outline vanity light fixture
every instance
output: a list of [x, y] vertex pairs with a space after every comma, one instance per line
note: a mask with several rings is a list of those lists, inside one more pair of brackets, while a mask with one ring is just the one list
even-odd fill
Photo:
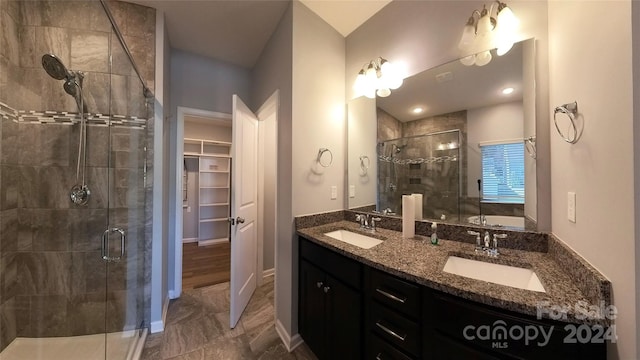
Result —
[[363, 68], [359, 72], [354, 85], [354, 89], [357, 95], [363, 95], [369, 98], [382, 97], [386, 97], [390, 95], [392, 90], [399, 88], [402, 84], [403, 80], [397, 69], [387, 60], [381, 57], [379, 57], [362, 66]]
[[496, 18], [492, 17], [493, 9], [495, 5], [492, 3], [488, 11], [485, 4], [482, 10], [474, 10], [468, 20], [463, 30], [462, 36], [458, 45], [459, 49], [465, 54], [474, 54], [463, 57], [460, 61], [464, 65], [469, 66], [473, 65], [482, 66], [488, 64], [492, 58], [491, 51], [486, 49], [497, 48], [495, 53], [499, 56], [506, 54], [512, 47], [515, 41], [515, 33], [519, 22], [509, 7], [504, 3], [497, 0], [497, 7]]

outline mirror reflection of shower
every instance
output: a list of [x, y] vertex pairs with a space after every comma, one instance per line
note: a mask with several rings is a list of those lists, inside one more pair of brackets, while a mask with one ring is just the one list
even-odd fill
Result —
[[90, 191], [85, 181], [86, 169], [86, 123], [85, 114], [87, 111], [82, 89], [84, 74], [80, 71], [69, 70], [57, 56], [53, 54], [46, 54], [42, 56], [42, 65], [46, 72], [53, 78], [57, 80], [64, 80], [63, 87], [66, 93], [70, 95], [74, 98], [77, 105], [80, 116], [79, 147], [78, 151], [76, 175], [76, 184], [71, 188], [70, 195], [71, 201], [77, 205], [87, 205]]

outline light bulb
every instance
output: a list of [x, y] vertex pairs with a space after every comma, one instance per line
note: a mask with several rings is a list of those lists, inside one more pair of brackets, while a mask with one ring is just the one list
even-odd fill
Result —
[[382, 89], [378, 89], [376, 93], [379, 97], [388, 97], [391, 93], [390, 89], [386, 88], [380, 88]]
[[485, 51], [476, 55], [475, 64], [478, 66], [483, 66], [487, 64], [491, 61], [492, 57], [490, 51]]
[[460, 59], [460, 61], [463, 65], [468, 66], [474, 65], [475, 61], [476, 61], [475, 57], [477, 57], [474, 55], [469, 55], [471, 56], [467, 56]]
[[497, 20], [498, 25], [503, 28], [503, 30], [510, 32], [516, 31], [519, 25], [519, 21], [508, 6], [505, 5], [498, 13]]
[[470, 49], [474, 41], [475, 37], [475, 29], [474, 25], [466, 24], [463, 30], [463, 31], [458, 47], [460, 50], [467, 51]]
[[403, 83], [403, 79], [396, 74], [397, 75], [388, 82], [388, 86], [389, 88], [394, 90], [399, 88]]
[[355, 93], [359, 96], [364, 94], [366, 90], [366, 79], [364, 70], [361, 70], [358, 75], [355, 81], [354, 86], [353, 88]]
[[489, 15], [488, 14], [483, 16], [478, 20], [477, 32], [477, 36], [481, 36], [486, 34], [490, 32], [493, 28], [493, 26], [491, 23], [491, 19]]
[[506, 41], [498, 44], [496, 51], [497, 56], [501, 56], [505, 54], [512, 48], [514, 43], [512, 42]]
[[364, 91], [363, 95], [368, 98], [373, 99], [376, 97], [376, 90], [373, 88], [368, 88]]

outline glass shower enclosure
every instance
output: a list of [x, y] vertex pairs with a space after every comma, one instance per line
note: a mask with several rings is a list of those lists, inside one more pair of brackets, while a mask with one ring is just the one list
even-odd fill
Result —
[[[148, 286], [150, 274], [150, 235], [147, 230], [150, 187], [147, 180], [148, 145], [152, 140], [153, 103], [119, 40], [100, 1], [16, 1], [0, 0], [0, 116], [0, 360], [25, 359], [134, 359], [148, 323]], [[153, 9], [131, 4], [109, 1], [117, 21], [126, 24], [125, 39], [133, 43], [142, 75], [147, 79], [154, 80], [153, 56], [155, 17]]]
[[378, 190], [377, 209], [381, 211], [388, 210], [399, 215], [402, 215], [402, 195], [418, 193], [423, 195], [423, 217], [431, 219], [441, 219], [443, 215], [447, 220], [459, 220], [460, 216], [461, 162], [460, 146], [461, 140], [460, 130], [447, 131], [383, 141], [377, 144], [378, 152]]

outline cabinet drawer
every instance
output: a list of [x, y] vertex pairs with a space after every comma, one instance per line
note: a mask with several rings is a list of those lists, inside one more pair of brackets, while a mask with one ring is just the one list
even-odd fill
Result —
[[420, 310], [420, 288], [416, 285], [403, 280], [391, 275], [375, 269], [370, 269], [370, 273], [369, 296], [381, 303], [410, 317], [418, 319]]
[[468, 360], [499, 360], [499, 358], [466, 346], [465, 344], [433, 332], [432, 334], [426, 333], [424, 334], [429, 337], [432, 346], [426, 346], [425, 345], [423, 359], [445, 360], [459, 360], [463, 359]]
[[[564, 341], [567, 334], [564, 328], [567, 324], [545, 320], [538, 320], [529, 316], [516, 314], [433, 291], [426, 291], [423, 295], [425, 306], [423, 310], [425, 314], [424, 323], [438, 333], [442, 334], [466, 346], [481, 349], [487, 353], [519, 358], [524, 354], [530, 359], [569, 358], [592, 359], [606, 359], [606, 348], [604, 344], [571, 344]], [[507, 334], [514, 329], [533, 332], [538, 335], [530, 340], [522, 337], [509, 338]], [[481, 326], [491, 331], [489, 338], [479, 335], [478, 330]], [[429, 341], [425, 332], [425, 344]]]
[[370, 345], [368, 348], [367, 355], [366, 359], [371, 360], [412, 360], [412, 358], [406, 355], [375, 335], [376, 334], [370, 333]]
[[356, 289], [362, 288], [362, 265], [356, 261], [348, 258], [314, 243], [300, 236], [300, 253], [303, 258], [319, 267], [336, 278], [339, 279], [348, 285]]
[[368, 328], [381, 338], [415, 356], [419, 356], [420, 348], [419, 344], [420, 334], [419, 325], [415, 322], [390, 310], [385, 307], [372, 301], [370, 309]]

